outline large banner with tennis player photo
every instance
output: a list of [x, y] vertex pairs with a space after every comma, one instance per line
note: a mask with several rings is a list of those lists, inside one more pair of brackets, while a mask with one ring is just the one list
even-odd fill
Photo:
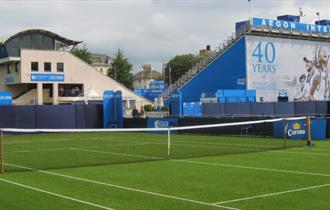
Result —
[[319, 101], [330, 100], [330, 94], [328, 62], [330, 53], [330, 43], [313, 41], [269, 37], [251, 36], [246, 36], [247, 79], [247, 89], [255, 89], [257, 94], [257, 101], [277, 101], [278, 96], [288, 96], [289, 101]]

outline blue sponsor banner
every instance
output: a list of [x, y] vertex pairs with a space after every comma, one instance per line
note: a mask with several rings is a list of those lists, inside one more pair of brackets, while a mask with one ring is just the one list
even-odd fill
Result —
[[326, 34], [330, 34], [330, 26], [310, 24], [301, 23], [297, 22], [293, 22], [280, 20], [276, 20], [259, 18], [252, 18], [251, 21], [251, 25], [254, 26], [259, 26], [268, 28], [272, 28], [288, 30], [292, 30], [306, 32], [322, 33]]
[[11, 106], [12, 104], [12, 96], [11, 92], [0, 92], [0, 105], [3, 106]]
[[64, 74], [31, 74], [31, 81], [36, 82], [64, 82]]
[[[274, 137], [277, 138], [285, 138], [283, 137], [290, 139], [307, 139], [307, 135], [306, 122], [305, 120], [290, 120], [285, 123], [284, 121], [274, 122], [273, 126], [274, 130]], [[311, 136], [312, 140], [324, 140], [326, 137], [326, 120], [324, 119], [315, 119], [311, 120]]]
[[6, 84], [11, 83], [15, 82], [14, 81], [14, 78], [11, 76], [7, 76], [9, 77], [5, 77], [5, 82]]
[[148, 118], [147, 125], [148, 128], [164, 128], [177, 127], [178, 123], [178, 122], [177, 118]]

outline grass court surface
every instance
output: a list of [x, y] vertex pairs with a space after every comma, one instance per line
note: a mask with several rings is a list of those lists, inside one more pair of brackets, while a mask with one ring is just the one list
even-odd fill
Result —
[[283, 142], [277, 139], [254, 137], [234, 137], [199, 135], [183, 135], [175, 134], [171, 136], [170, 158], [168, 158], [168, 147], [167, 136], [163, 134], [133, 133], [68, 133], [66, 134], [37, 134], [10, 136], [5, 136], [4, 143], [5, 173], [0, 175], [0, 209], [10, 210], [61, 209], [121, 209], [125, 210], [172, 209], [199, 209], [284, 210], [308, 210], [312, 209], [325, 210], [330, 207], [330, 141], [315, 142], [315, 147], [309, 148], [301, 146], [303, 143], [299, 141], [287, 141], [288, 148], [282, 148]]

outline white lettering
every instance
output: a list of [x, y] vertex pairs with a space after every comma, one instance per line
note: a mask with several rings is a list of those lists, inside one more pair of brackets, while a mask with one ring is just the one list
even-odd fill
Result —
[[311, 30], [310, 28], [310, 30], [314, 32], [315, 32], [315, 28], [316, 30], [315, 25], [310, 25]]
[[306, 131], [305, 133], [305, 130], [295, 130], [289, 129], [288, 132], [288, 136], [291, 136], [289, 137], [296, 135], [305, 135]]
[[327, 28], [328, 30], [327, 26], [324, 26], [323, 28], [323, 32], [326, 33], [328, 32]]
[[284, 29], [285, 28], [288, 28], [289, 26], [288, 22], [285, 21], [283, 24]]
[[296, 23], [295, 22], [291, 22], [290, 24], [290, 28], [293, 29], [297, 28], [296, 27]]
[[264, 26], [266, 26], [266, 20], [264, 19], [262, 19], [261, 25]]
[[164, 128], [169, 127], [169, 121], [162, 121], [158, 120], [154, 122], [154, 127], [157, 128]]
[[273, 24], [273, 20], [269, 20], [269, 26], [271, 27], [275, 26]]
[[281, 22], [280, 21], [276, 21], [275, 25], [277, 25], [275, 26], [280, 28], [281, 26]]

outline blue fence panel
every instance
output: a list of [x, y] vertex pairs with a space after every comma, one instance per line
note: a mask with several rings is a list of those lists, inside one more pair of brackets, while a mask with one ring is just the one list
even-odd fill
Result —
[[326, 115], [328, 112], [328, 102], [324, 101], [317, 101], [316, 104], [316, 113]]
[[293, 103], [295, 104], [295, 114], [298, 115], [312, 114], [316, 113], [316, 102], [312, 101], [308, 102], [297, 102]]
[[226, 112], [226, 115], [250, 115], [250, 103], [233, 103], [231, 104], [226, 104], [225, 108]]
[[75, 106], [73, 105], [60, 105], [56, 106], [52, 105], [43, 105], [39, 106], [36, 106], [36, 127], [39, 128], [74, 128], [76, 127], [75, 122]]
[[36, 125], [34, 124], [36, 123], [35, 119], [35, 115], [36, 107], [34, 106], [16, 106], [14, 107], [15, 123], [15, 128], [35, 128]]
[[14, 110], [13, 106], [0, 106], [0, 128], [14, 128], [15, 124], [14, 117]]
[[287, 116], [291, 116], [295, 114], [294, 103], [290, 102], [277, 102], [279, 103], [274, 103], [274, 114], [277, 115]]
[[85, 112], [86, 122], [85, 127], [88, 128], [102, 128], [103, 126], [103, 105], [98, 104], [96, 105], [91, 105], [89, 104], [85, 106]]
[[270, 102], [266, 102], [262, 103], [261, 102], [257, 103], [251, 103], [251, 115], [274, 115], [274, 103]]
[[85, 121], [86, 123], [85, 114], [85, 105], [83, 104], [78, 104], [76, 105], [75, 106], [75, 114], [76, 124], [76, 128], [85, 128]]

